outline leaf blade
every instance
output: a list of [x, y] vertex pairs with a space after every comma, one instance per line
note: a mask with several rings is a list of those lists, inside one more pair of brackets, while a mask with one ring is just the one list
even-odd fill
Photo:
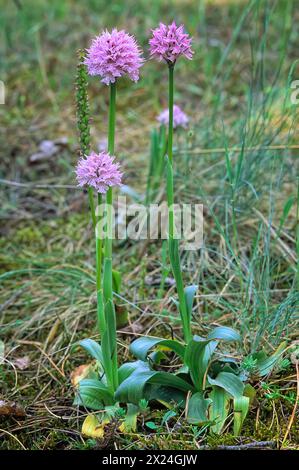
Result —
[[184, 345], [175, 340], [169, 340], [161, 338], [147, 337], [141, 337], [136, 340], [131, 344], [130, 349], [131, 353], [137, 358], [143, 361], [145, 361], [147, 357], [149, 350], [156, 346], [163, 346], [169, 348], [177, 354], [183, 359], [185, 353], [185, 349]]
[[92, 357], [98, 361], [102, 364], [103, 364], [103, 358], [102, 349], [99, 343], [89, 338], [87, 338], [78, 342], [78, 343], [74, 346], [79, 345], [89, 353], [91, 357]]
[[229, 327], [221, 326], [215, 328], [208, 334], [207, 339], [223, 340], [228, 341], [241, 341], [241, 337], [238, 332], [237, 332], [233, 329]]
[[223, 389], [235, 398], [240, 398], [243, 394], [244, 389], [244, 385], [242, 381], [234, 374], [229, 372], [220, 372], [215, 379], [208, 377], [208, 381], [210, 385], [214, 385], [219, 387]]
[[198, 393], [193, 394], [190, 399], [188, 404], [187, 415], [187, 421], [192, 424], [196, 424], [196, 425], [205, 423], [209, 421], [208, 414], [208, 408], [212, 401], [211, 399], [205, 399], [201, 392], [196, 392]]
[[203, 390], [204, 384], [204, 380], [210, 359], [213, 353], [217, 346], [218, 342], [210, 340], [204, 340], [196, 336], [194, 336], [192, 340], [187, 344], [184, 361], [189, 368], [190, 374], [195, 387], [199, 391]]
[[80, 405], [95, 410], [101, 410], [105, 404], [112, 405], [114, 401], [112, 395], [104, 384], [98, 380], [94, 379], [84, 379], [79, 382], [78, 389], [74, 402], [74, 405]]

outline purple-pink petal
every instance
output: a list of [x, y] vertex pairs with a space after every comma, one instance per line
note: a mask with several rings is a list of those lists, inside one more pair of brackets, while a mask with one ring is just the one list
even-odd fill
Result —
[[150, 46], [150, 56], [159, 60], [164, 60], [168, 63], [174, 64], [179, 56], [184, 56], [190, 60], [192, 59], [193, 52], [191, 46], [192, 38], [188, 34], [184, 33], [184, 25], [177, 26], [175, 22], [167, 26], [161, 22], [158, 28], [152, 30], [152, 37], [149, 42]]
[[114, 163], [114, 157], [105, 152], [101, 152], [98, 154], [92, 151], [90, 155], [80, 158], [76, 168], [76, 177], [79, 186], [83, 187], [88, 186], [94, 188], [99, 193], [105, 194], [109, 187], [120, 186], [121, 182], [122, 174], [119, 169], [119, 163]]
[[[173, 126], [174, 128], [181, 127], [186, 128], [188, 124], [189, 120], [188, 116], [183, 112], [179, 106], [175, 105], [174, 104], [173, 111]], [[168, 125], [169, 117], [169, 111], [170, 110], [166, 109], [165, 110], [161, 112], [157, 118], [158, 122], [163, 125], [167, 126]]]
[[141, 51], [134, 37], [128, 34], [124, 30], [118, 31], [115, 27], [111, 33], [107, 30], [93, 39], [90, 47], [87, 51], [85, 62], [90, 75], [100, 76], [102, 82], [108, 85], [124, 75], [128, 75], [131, 80], [135, 82], [139, 80], [139, 70], [144, 62]]

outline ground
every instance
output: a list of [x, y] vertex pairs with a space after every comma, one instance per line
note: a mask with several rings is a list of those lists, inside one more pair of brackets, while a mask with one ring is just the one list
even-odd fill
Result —
[[[145, 0], [107, 3], [99, 0], [38, 2], [17, 0], [6, 5], [1, 16], [1, 78], [6, 88], [6, 104], [0, 106], [1, 119], [1, 239], [0, 243], [1, 281], [0, 331], [5, 360], [0, 363], [0, 400], [14, 402], [17, 409], [9, 416], [0, 416], [0, 449], [83, 449], [106, 448], [189, 449], [235, 445], [263, 441], [266, 447], [299, 448], [296, 416], [298, 377], [296, 343], [298, 336], [298, 160], [298, 106], [291, 101], [291, 82], [299, 78], [297, 58], [299, 8], [296, 1], [236, 0], [182, 1]], [[230, 325], [241, 331], [243, 343], [234, 354], [238, 359], [263, 348], [270, 353], [285, 339], [288, 347], [284, 359], [269, 378], [251, 380], [257, 393], [240, 438], [234, 438], [229, 424], [221, 436], [210, 436], [205, 429], [188, 425], [180, 413], [161, 426], [165, 410], [152, 410], [138, 421], [138, 433], [121, 434], [113, 422], [101, 441], [83, 438], [81, 428], [85, 412], [72, 405], [74, 395], [69, 376], [76, 366], [89, 361], [82, 350], [72, 350], [72, 345], [84, 337], [98, 338], [96, 323], [94, 244], [85, 193], [75, 187], [74, 168], [78, 155], [74, 97], [77, 50], [88, 46], [91, 38], [104, 28], [123, 27], [137, 37], [148, 59], [148, 36], [159, 21], [170, 22], [173, 18], [183, 23], [194, 38], [194, 60], [179, 62], [176, 68], [175, 100], [190, 117], [190, 130], [176, 134], [174, 156], [177, 200], [204, 204], [204, 244], [200, 250], [182, 253], [185, 281], [199, 285], [193, 317], [193, 329], [202, 335], [215, 325]], [[127, 308], [130, 322], [119, 331], [120, 356], [124, 361], [129, 357], [128, 344], [137, 335], [148, 334], [180, 337], [180, 325], [172, 298], [175, 294], [168, 265], [164, 266], [170, 280], [160, 292], [161, 243], [121, 241], [115, 243], [114, 266], [123, 273], [122, 290], [117, 306]], [[167, 103], [167, 75], [164, 65], [147, 60], [137, 85], [123, 79], [118, 89], [116, 150], [124, 170], [126, 185], [142, 196], [145, 192], [151, 130], [157, 126], [156, 116]], [[106, 137], [108, 89], [93, 77], [89, 85], [92, 120], [92, 144], [94, 148]], [[58, 152], [45, 160], [35, 156], [43, 140], [57, 141]], [[162, 180], [160, 198], [164, 197]]]

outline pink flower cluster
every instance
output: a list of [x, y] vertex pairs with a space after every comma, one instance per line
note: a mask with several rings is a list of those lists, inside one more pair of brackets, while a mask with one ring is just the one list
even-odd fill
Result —
[[[173, 126], [174, 128], [181, 127], [186, 128], [188, 124], [189, 120], [188, 116], [183, 112], [179, 106], [175, 105], [174, 104], [173, 111]], [[163, 125], [167, 126], [168, 125], [169, 117], [169, 111], [170, 110], [166, 109], [162, 112], [161, 112], [157, 118], [158, 122]]]
[[134, 37], [128, 34], [124, 30], [118, 31], [115, 27], [111, 33], [106, 30], [100, 35], [93, 39], [91, 46], [87, 51], [87, 55], [84, 62], [87, 66], [89, 75], [97, 75], [102, 78], [102, 82], [108, 85], [115, 82], [117, 78], [128, 75], [132, 81], [138, 81], [139, 77], [139, 69], [143, 64], [144, 61], [139, 48]]
[[[139, 70], [144, 62], [141, 51], [136, 42], [135, 38], [124, 31], [115, 28], [110, 32], [106, 31], [94, 38], [86, 54], [85, 63], [90, 75], [100, 76], [103, 83], [109, 85], [124, 75], [128, 75], [131, 80], [135, 81], [139, 80]], [[106, 193], [109, 187], [121, 185], [122, 174], [119, 168], [119, 163], [114, 163], [115, 156], [110, 156], [105, 150], [99, 153], [91, 152], [91, 154], [80, 159], [76, 168], [76, 175], [79, 186], [89, 186], [93, 188], [99, 193]], [[184, 56], [191, 60], [193, 53], [191, 46], [191, 37], [185, 33], [183, 25], [177, 26], [174, 21], [171, 25], [160, 24], [158, 28], [152, 30], [153, 35], [150, 41], [150, 55], [160, 60], [164, 59], [169, 64], [174, 64], [179, 56]], [[186, 127], [189, 120], [185, 113], [176, 104], [173, 109], [174, 113], [173, 127]], [[169, 117], [169, 110], [164, 110], [157, 118], [160, 123], [167, 125]]]
[[89, 186], [95, 189], [99, 193], [105, 194], [110, 186], [121, 186], [121, 180], [122, 174], [119, 169], [119, 163], [114, 163], [115, 157], [110, 155], [105, 152], [101, 152], [98, 154], [91, 152], [91, 154], [79, 160], [76, 169], [76, 175], [79, 187]]
[[177, 26], [174, 21], [172, 24], [168, 25], [161, 23], [158, 28], [151, 31], [153, 35], [149, 42], [150, 46], [150, 53], [152, 57], [156, 58], [160, 61], [164, 59], [169, 64], [174, 64], [178, 58], [178, 57], [183, 56], [191, 60], [192, 58], [193, 52], [191, 48], [191, 44], [192, 38], [188, 34], [184, 33], [184, 25]]

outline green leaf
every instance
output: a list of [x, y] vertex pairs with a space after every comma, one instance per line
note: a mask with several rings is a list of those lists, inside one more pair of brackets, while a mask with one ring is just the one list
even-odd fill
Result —
[[149, 350], [156, 346], [161, 346], [169, 348], [177, 354], [183, 359], [185, 351], [185, 346], [177, 341], [173, 340], [168, 340], [160, 338], [148, 337], [141, 337], [133, 342], [130, 347], [130, 350], [133, 355], [139, 359], [145, 361]]
[[146, 422], [145, 424], [148, 428], [152, 430], [156, 430], [158, 427], [154, 422], [150, 421]]
[[[180, 312], [183, 330], [184, 336], [186, 342], [190, 340], [191, 335], [190, 324], [191, 319], [186, 303], [186, 298], [184, 290], [183, 283], [182, 274], [180, 264], [179, 245], [178, 238], [173, 238], [169, 233], [169, 256], [170, 262], [172, 269], [173, 275], [175, 279], [179, 301], [180, 302], [175, 302], [178, 307]], [[168, 195], [168, 199], [170, 201], [172, 196], [168, 192], [173, 190], [171, 185], [167, 188]], [[174, 224], [174, 230], [175, 232], [175, 222]], [[174, 237], [177, 235], [174, 232]]]
[[156, 364], [156, 365], [160, 364], [162, 360], [167, 360], [167, 356], [164, 352], [160, 350], [156, 350], [149, 354], [147, 359], [150, 364]]
[[139, 411], [139, 407], [135, 405], [131, 404], [127, 404], [127, 412], [123, 423], [121, 424], [120, 429], [123, 432], [134, 432], [136, 431], [137, 423], [137, 418]]
[[238, 332], [237, 332], [233, 329], [229, 327], [221, 326], [214, 328], [209, 334], [208, 333], [207, 339], [221, 340], [230, 341], [241, 341], [241, 337]]
[[104, 298], [103, 291], [104, 290], [100, 289], [97, 292], [97, 319], [98, 327], [100, 331], [101, 339], [102, 341], [102, 338], [106, 329], [106, 323], [104, 307]]
[[111, 354], [110, 350], [109, 333], [107, 329], [106, 329], [103, 335], [101, 342], [103, 357], [103, 366], [105, 373], [106, 380], [108, 385], [111, 390], [113, 389], [113, 376], [112, 369]]
[[185, 406], [186, 398], [186, 392], [176, 389], [159, 385], [153, 384], [147, 384], [145, 388], [145, 393], [147, 397], [148, 401], [153, 401], [151, 400], [157, 401], [162, 404], [169, 409], [173, 409], [174, 405], [178, 406], [183, 407]]
[[118, 403], [114, 403], [113, 405], [109, 405], [105, 406], [104, 413], [101, 413], [102, 419], [109, 419], [110, 422], [113, 418], [124, 416], [125, 415], [125, 411], [124, 409], [120, 407]]
[[112, 395], [104, 384], [98, 380], [92, 379], [82, 379], [79, 383], [77, 394], [74, 401], [74, 405], [80, 405], [95, 410], [102, 410], [104, 405], [109, 405], [113, 404], [114, 400]]
[[[169, 246], [168, 244], [169, 250], [169, 256], [172, 269], [175, 280], [177, 280], [181, 275], [180, 267], [179, 248], [179, 242], [177, 238], [170, 238], [169, 236]], [[175, 226], [174, 229], [175, 231]]]
[[280, 345], [274, 353], [269, 357], [264, 357], [266, 356], [258, 352], [257, 354], [252, 356], [252, 357], [257, 359], [256, 366], [260, 376], [262, 377], [268, 375], [272, 370], [277, 362], [280, 358], [284, 352], [286, 347], [286, 342], [284, 342], [280, 344]]
[[[193, 388], [191, 384], [173, 374], [165, 372], [159, 372], [153, 371], [152, 375], [147, 382], [147, 383], [152, 384], [154, 384], [180, 390], [186, 392], [190, 391], [189, 390], [193, 391]], [[147, 371], [142, 374], [147, 374]]]
[[173, 410], [168, 410], [164, 415], [162, 420], [161, 422], [161, 426], [164, 426], [169, 420], [177, 415], [177, 413]]
[[154, 384], [172, 388], [187, 392], [194, 388], [189, 383], [170, 373], [146, 370], [142, 370], [136, 369], [130, 376], [121, 383], [116, 391], [115, 397], [118, 402], [138, 404], [140, 399], [147, 398], [145, 392], [145, 388], [147, 384]]
[[92, 357], [98, 361], [102, 364], [103, 364], [103, 358], [102, 349], [100, 345], [100, 344], [93, 340], [88, 338], [82, 340], [75, 344], [76, 345], [74, 346], [79, 345], [89, 353], [91, 357]]
[[122, 277], [120, 272], [115, 270], [112, 270], [112, 279], [113, 291], [118, 294], [120, 293], [121, 284], [122, 280]]
[[193, 394], [190, 399], [188, 404], [187, 417], [187, 421], [192, 424], [201, 424], [205, 423], [209, 421], [208, 414], [207, 414], [209, 406], [213, 400], [209, 399], [205, 399], [202, 392], [198, 392]]
[[292, 207], [296, 200], [297, 199], [293, 196], [291, 196], [286, 202], [283, 209], [283, 213], [281, 218], [280, 221], [279, 228], [279, 232], [278, 237], [280, 234], [280, 232], [285, 222]]
[[244, 384], [243, 383], [235, 374], [227, 372], [220, 372], [215, 379], [208, 377], [208, 381], [210, 385], [214, 385], [219, 387], [225, 390], [231, 395], [235, 398], [238, 398], [243, 395], [244, 388]]
[[256, 391], [252, 385], [248, 383], [246, 384], [245, 385], [243, 394], [244, 396], [249, 398], [249, 402], [251, 405], [256, 395]]
[[195, 294], [198, 288], [198, 286], [196, 285], [189, 285], [191, 286], [187, 286], [184, 290], [186, 302], [186, 305], [189, 318], [191, 318], [194, 299]]
[[149, 365], [147, 362], [142, 361], [138, 360], [138, 361], [126, 363], [122, 364], [118, 370], [118, 375], [119, 383], [121, 383], [132, 374], [135, 370], [139, 369], [140, 371], [143, 370], [150, 370]]
[[242, 426], [248, 412], [249, 408], [250, 399], [246, 396], [241, 396], [243, 397], [235, 398], [234, 401], [234, 436], [239, 436], [241, 431]]
[[211, 357], [218, 344], [217, 341], [204, 340], [197, 336], [194, 336], [192, 340], [188, 344], [186, 348], [185, 356], [184, 360], [185, 364], [189, 367], [190, 374], [195, 387], [198, 391], [202, 390], [204, 385], [203, 382]]
[[116, 347], [116, 331], [115, 314], [113, 302], [109, 299], [106, 303], [105, 308], [106, 330], [103, 336], [102, 341], [102, 350], [104, 365], [105, 373], [107, 378], [107, 382], [111, 389], [116, 389], [118, 382], [118, 373]]
[[209, 416], [210, 420], [216, 423], [211, 427], [211, 431], [217, 434], [220, 434], [222, 430], [228, 415], [231, 397], [229, 395], [224, 389], [217, 386], [214, 386], [208, 397], [211, 399], [211, 404], [209, 410]]

